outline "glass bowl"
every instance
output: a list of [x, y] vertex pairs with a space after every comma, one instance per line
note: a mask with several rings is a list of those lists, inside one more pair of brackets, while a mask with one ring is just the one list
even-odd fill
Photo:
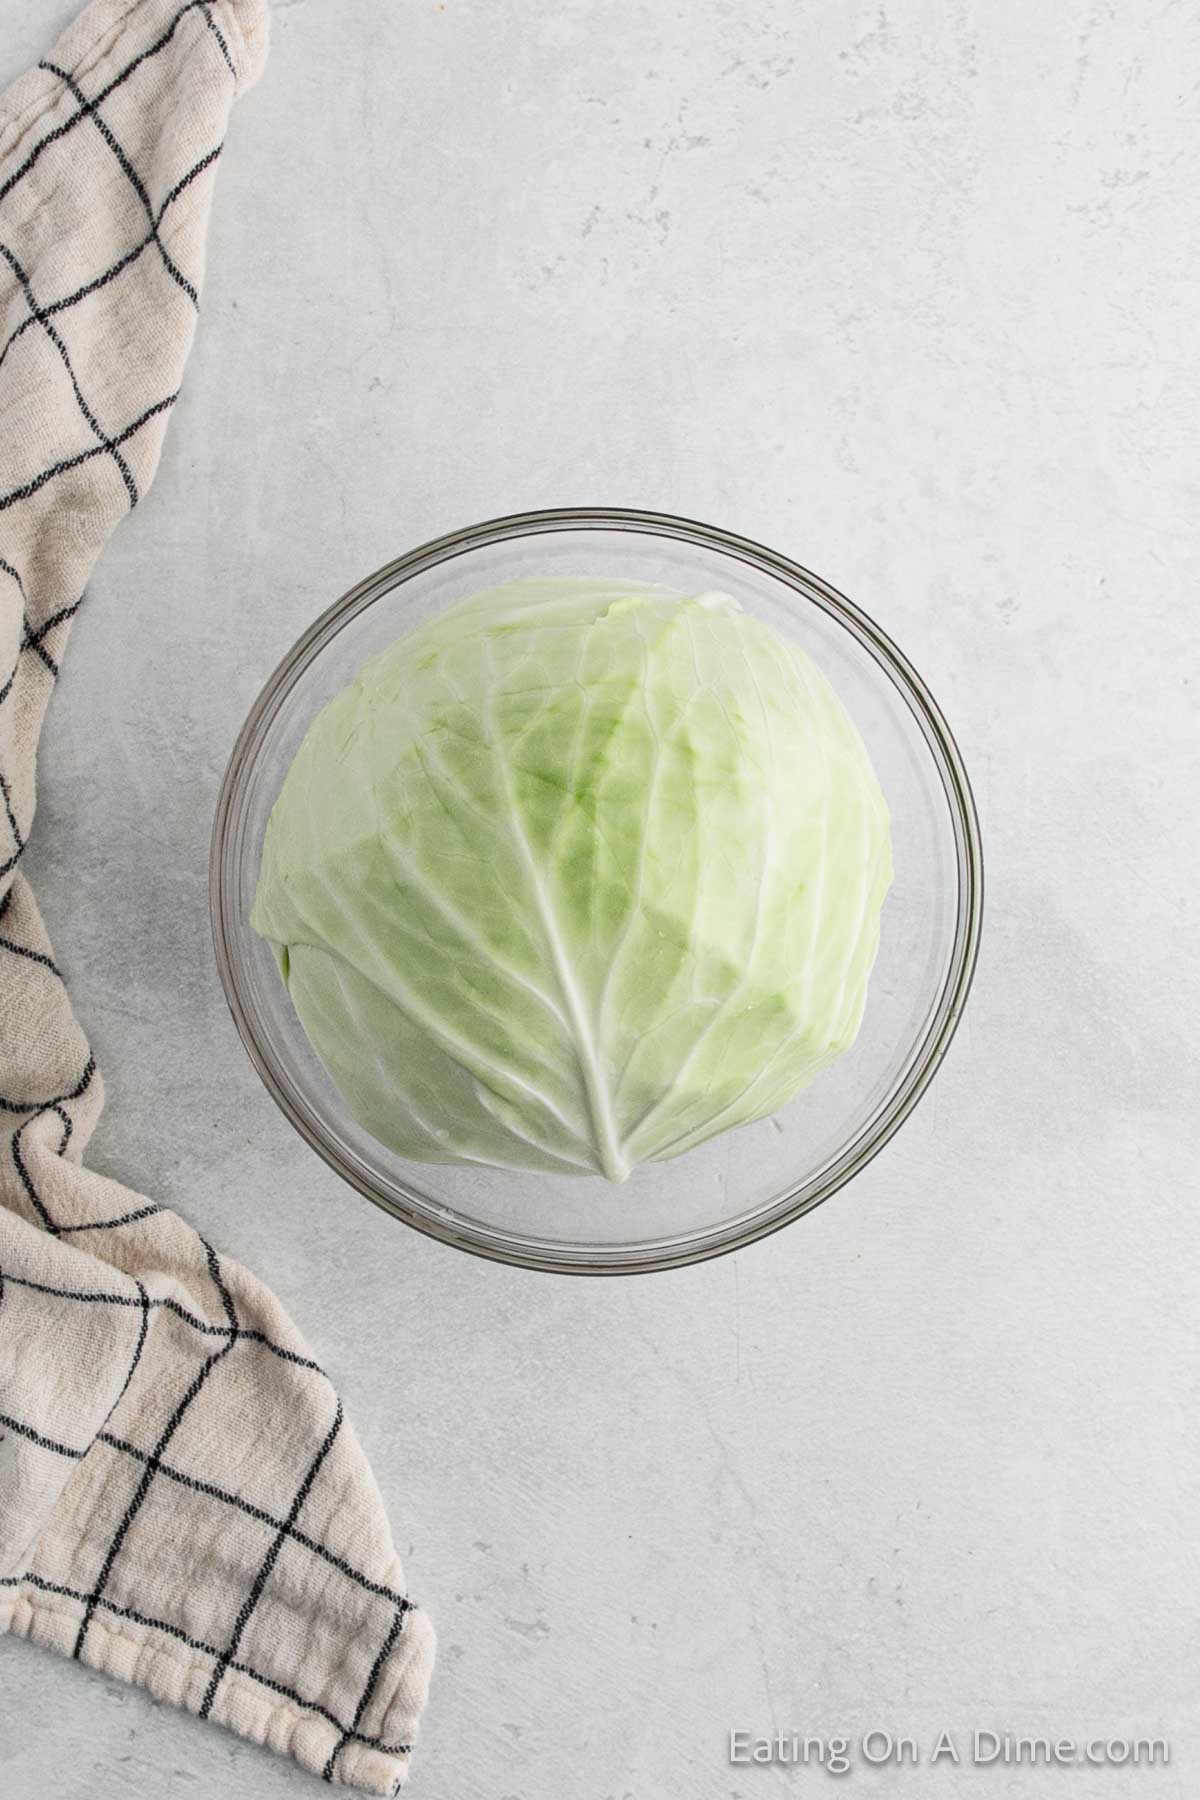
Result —
[[[588, 1274], [630, 1273], [679, 1265], [736, 1249], [796, 1219], [840, 1188], [884, 1146], [927, 1088], [955, 1030], [972, 979], [981, 924], [982, 860], [975, 807], [958, 749], [932, 696], [901, 652], [861, 610], [795, 562], [744, 539], [685, 519], [623, 509], [583, 508], [529, 513], [479, 524], [413, 550], [358, 584], [311, 625], [269, 678], [238, 736], [219, 796], [212, 845], [210, 898], [217, 963], [237, 1029], [268, 1090], [299, 1133], [347, 1182], [388, 1212], [425, 1233], [482, 1256], [532, 1268]], [[693, 592], [720, 589], [803, 646], [826, 673], [865, 739], [892, 813], [896, 879], [883, 909], [880, 949], [860, 1034], [852, 1049], [774, 1117], [725, 1133], [672, 1161], [642, 1166], [620, 1187], [599, 1179], [405, 1162], [358, 1126], [318, 1061], [295, 1015], [268, 946], [248, 926], [266, 822], [292, 758], [316, 713], [377, 652], [459, 598], [511, 579], [530, 576], [614, 576]]]

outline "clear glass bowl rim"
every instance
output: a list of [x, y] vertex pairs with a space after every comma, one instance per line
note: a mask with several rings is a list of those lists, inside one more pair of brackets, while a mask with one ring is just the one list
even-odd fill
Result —
[[[314, 620], [281, 660], [256, 697], [236, 740], [218, 793], [210, 849], [209, 903], [216, 962], [226, 1000], [242, 1043], [272, 1098], [299, 1134], [336, 1173], [374, 1204], [422, 1233], [489, 1260], [548, 1272], [600, 1275], [654, 1272], [728, 1254], [789, 1224], [830, 1197], [871, 1161], [898, 1130], [924, 1094], [954, 1036], [973, 981], [982, 926], [984, 882], [983, 855], [974, 796], [957, 744], [929, 688], [899, 648], [863, 610], [802, 565], [745, 537], [688, 518], [637, 509], [594, 506], [541, 509], [480, 522], [419, 545], [358, 582]], [[265, 736], [292, 688], [333, 637], [375, 600], [413, 576], [476, 549], [511, 539], [566, 530], [622, 530], [675, 539], [725, 554], [783, 582], [844, 626], [875, 659], [913, 713], [937, 767], [950, 811], [957, 857], [958, 899], [954, 941], [942, 987], [926, 1028], [885, 1103], [830, 1165], [747, 1220], [613, 1250], [526, 1238], [430, 1215], [374, 1181], [369, 1170], [349, 1163], [254, 1023], [254, 1010], [233, 946], [239, 902], [237, 885], [240, 833], [251, 777]]]

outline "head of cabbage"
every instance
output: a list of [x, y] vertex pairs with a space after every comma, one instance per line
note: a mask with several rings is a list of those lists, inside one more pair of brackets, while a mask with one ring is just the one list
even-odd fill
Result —
[[290, 768], [268, 823], [252, 924], [272, 945], [302, 1027], [354, 1115], [370, 1133], [406, 1158], [605, 1176], [621, 1182], [638, 1163], [674, 1157], [726, 1129], [773, 1113], [851, 1044], [860, 1024], [891, 868], [889, 814], [861, 739], [826, 679], [803, 652], [721, 593], [686, 595], [612, 580], [519, 580], [463, 601], [377, 656], [317, 716]]

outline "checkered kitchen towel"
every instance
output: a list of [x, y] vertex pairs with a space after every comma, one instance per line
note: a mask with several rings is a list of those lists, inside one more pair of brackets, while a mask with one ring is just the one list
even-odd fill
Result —
[[0, 97], [0, 1625], [289, 1754], [325, 1779], [384, 1794], [402, 1783], [430, 1672], [432, 1632], [409, 1602], [377, 1488], [331, 1385], [271, 1293], [172, 1214], [81, 1166], [81, 1154], [101, 1109], [101, 1079], [71, 1007], [20, 861], [33, 820], [35, 744], [83, 586], [110, 531], [150, 485], [193, 334], [213, 180], [232, 99], [258, 76], [266, 47], [266, 0], [95, 0], [43, 63]]

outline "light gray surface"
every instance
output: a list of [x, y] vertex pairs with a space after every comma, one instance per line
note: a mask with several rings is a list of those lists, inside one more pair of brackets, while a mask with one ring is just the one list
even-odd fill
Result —
[[[279, 7], [267, 79], [236, 115], [220, 184], [201, 332], [156, 488], [107, 554], [78, 623], [46, 733], [32, 874], [111, 1095], [93, 1160], [189, 1217], [278, 1288], [336, 1376], [387, 1497], [412, 1586], [439, 1624], [442, 1658], [413, 1780], [421, 1800], [676, 1800], [822, 1791], [828, 1777], [726, 1767], [727, 1728], [1091, 1731], [1164, 1730], [1175, 1755], [1168, 1771], [854, 1770], [854, 1787], [898, 1796], [1195, 1795], [1200, 1784], [1197, 1323], [1194, 624], [1196, 587], [1196, 8], [974, 3], [585, 5], [296, 1]], [[506, 510], [586, 499], [673, 509], [742, 530], [799, 557], [867, 606], [910, 653], [947, 709], [978, 788], [991, 882], [983, 961], [964, 1028], [929, 1098], [873, 1168], [815, 1216], [739, 1257], [667, 1277], [588, 1285], [501, 1271], [419, 1239], [343, 1190], [278, 1116], [236, 1043], [212, 966], [204, 891], [210, 808], [235, 731], [261, 680], [308, 619], [367, 569], [440, 530]], [[220, 1800], [297, 1793], [307, 1780], [289, 1765], [17, 1642], [0, 1641], [0, 1785], [6, 1800]], [[1, 4], [7, 72], [44, 48], [70, 8]]]

